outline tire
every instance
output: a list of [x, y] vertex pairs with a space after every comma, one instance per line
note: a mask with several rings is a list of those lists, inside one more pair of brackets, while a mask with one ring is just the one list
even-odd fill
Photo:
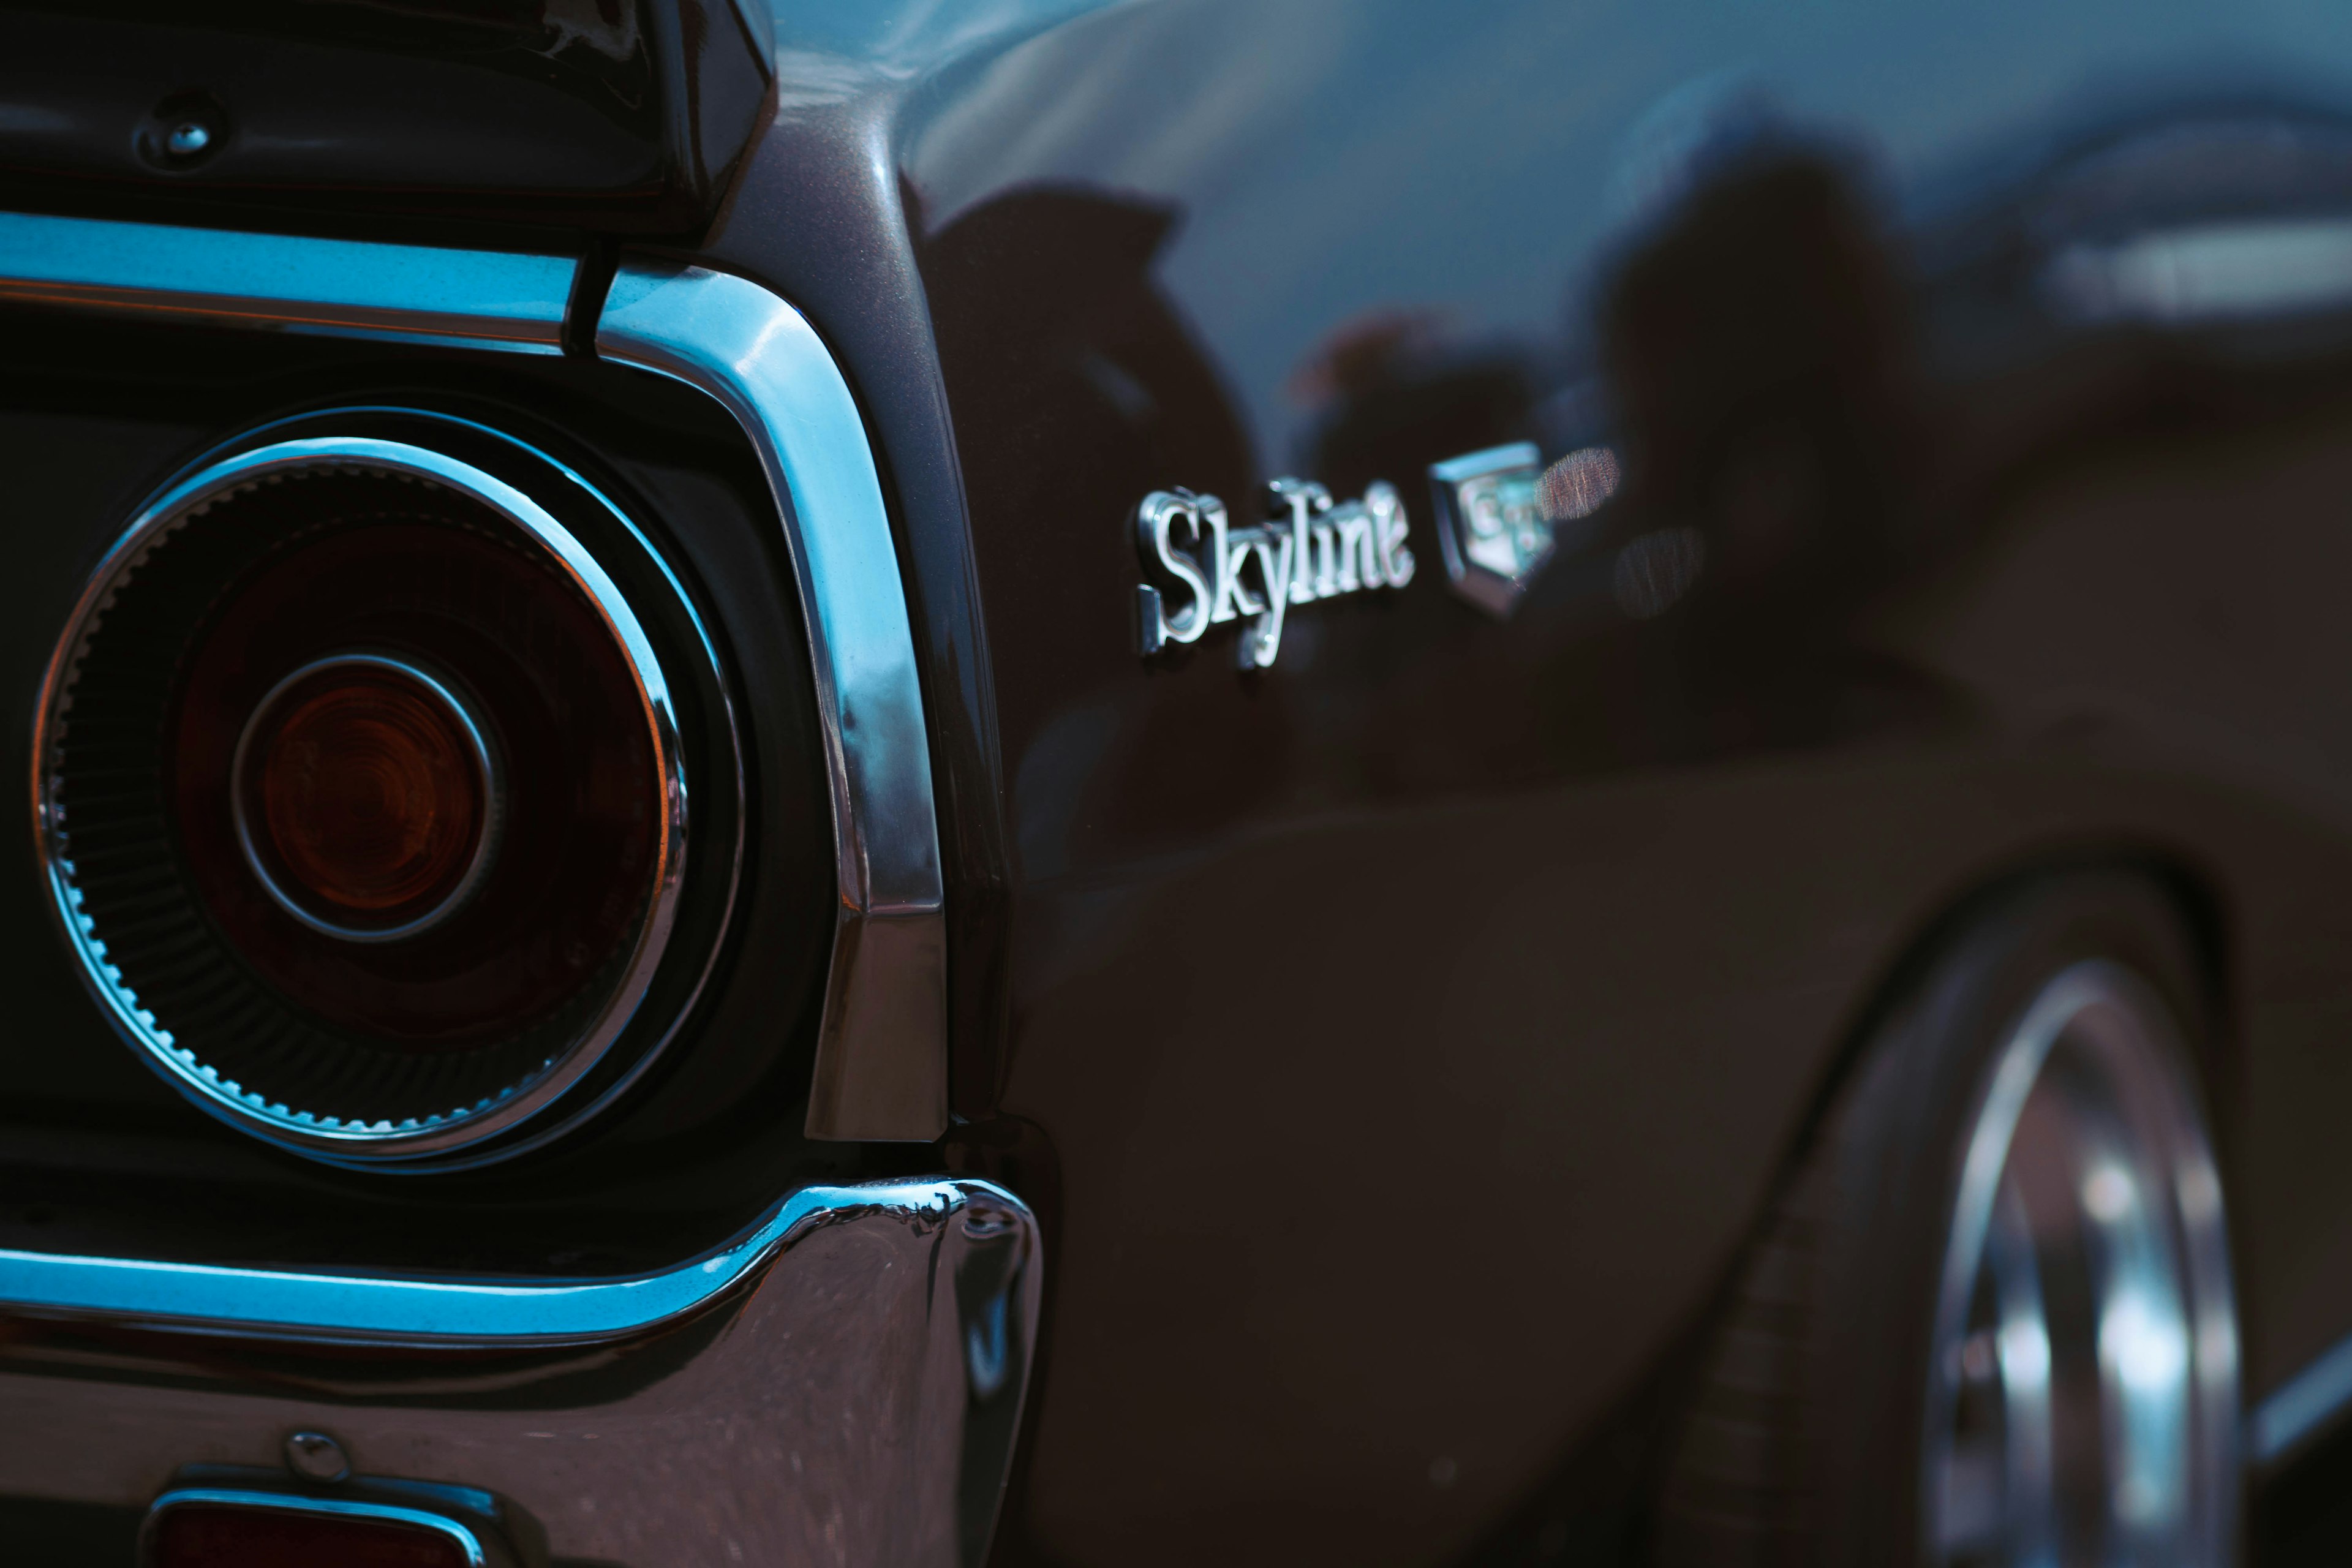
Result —
[[2236, 1324], [2221, 1192], [2194, 1052], [2210, 1036], [2198, 954], [2174, 907], [2152, 881], [2119, 873], [2048, 878], [1979, 908], [1895, 993], [1759, 1232], [1725, 1307], [1663, 1484], [1656, 1545], [1666, 1564], [2225, 1563], [2235, 1558], [2240, 1500]]

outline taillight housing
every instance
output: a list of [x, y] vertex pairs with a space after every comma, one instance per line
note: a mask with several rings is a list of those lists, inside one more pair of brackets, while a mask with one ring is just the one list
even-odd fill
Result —
[[200, 464], [144, 507], [94, 574], [53, 657], [36, 736], [37, 829], [57, 904], [90, 984], [151, 1063], [207, 1109], [257, 1136], [346, 1163], [466, 1163], [511, 1152], [578, 1121], [641, 1075], [692, 997], [732, 896], [740, 784], [723, 681], [684, 591], [631, 516], [572, 468], [481, 427], [420, 414], [320, 416], [258, 433]]

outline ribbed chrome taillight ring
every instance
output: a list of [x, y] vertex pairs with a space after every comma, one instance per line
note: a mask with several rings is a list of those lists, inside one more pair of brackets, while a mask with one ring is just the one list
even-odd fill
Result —
[[[447, 1162], [491, 1143], [512, 1145], [531, 1122], [530, 1141], [604, 1097], [622, 1070], [609, 1058], [630, 1029], [670, 943], [687, 868], [688, 781], [671, 681], [638, 614], [597, 555], [542, 501], [489, 468], [415, 440], [329, 433], [273, 441], [231, 452], [173, 482], [144, 505], [94, 572], [52, 653], [37, 712], [33, 790], [37, 846], [66, 934], [89, 987], [145, 1059], [205, 1109], [257, 1136], [311, 1155], [346, 1163]], [[560, 586], [562, 614], [595, 629], [609, 647], [558, 648], [568, 679], [589, 680], [571, 667], [592, 658], [625, 672], [625, 693], [606, 679], [637, 739], [616, 742], [606, 732], [578, 742], [625, 748], [646, 769], [616, 769], [645, 786], [643, 831], [628, 827], [627, 797], [607, 814], [634, 837], [627, 893], [604, 901], [627, 912], [606, 921], [621, 932], [577, 995], [562, 995], [512, 1041], [496, 1038], [415, 1051], [416, 1066], [392, 1051], [393, 1067], [377, 1070], [384, 1052], [364, 1016], [321, 1023], [290, 1005], [285, 1029], [317, 1028], [308, 1049], [332, 1054], [349, 1041], [353, 1067], [310, 1072], [293, 1046], [260, 1046], [214, 1026], [182, 1022], [214, 1004], [167, 1002], [165, 994], [192, 998], [245, 982], [225, 961], [240, 952], [223, 933], [221, 911], [190, 892], [190, 910], [153, 912], [171, 889], [138, 870], [136, 853], [100, 843], [109, 833], [135, 845], [152, 829], [145, 815], [127, 828], [129, 807], [107, 804], [118, 773], [159, 823], [153, 840], [191, 855], [185, 824], [172, 816], [202, 794], [172, 794], [174, 758], [162, 741], [152, 763], [111, 753], [77, 754], [77, 724], [94, 731], [111, 721], [94, 707], [78, 721], [76, 700], [117, 701], [135, 689], [134, 710], [161, 691], [159, 712], [178, 712], [204, 637], [222, 635], [207, 621], [185, 648], [155, 650], [144, 662], [112, 645], [142, 634], [135, 621], [143, 601], [156, 601], [188, 542], [255, 497], [293, 495], [319, 481], [391, 487], [386, 495], [417, 498], [431, 524], [507, 573], [540, 572]], [[272, 888], [279, 902], [331, 939], [350, 938], [350, 951], [327, 950], [323, 963], [402, 961], [401, 945], [427, 925], [447, 944], [446, 964], [467, 963], [463, 932], [448, 935], [440, 919], [378, 931], [341, 931], [307, 915]], [[320, 663], [402, 665], [356, 632], [354, 650], [306, 660], [302, 676]], [[576, 474], [539, 458], [545, 471], [586, 492], [565, 500], [622, 514]], [[107, 852], [127, 860], [115, 884], [94, 886], [89, 860]], [[91, 685], [99, 663], [134, 672], [100, 693]], [[257, 1067], [272, 1049], [295, 1063], [280, 1081]], [[392, 1108], [378, 1112], [364, 1084], [381, 1079]], [[431, 543], [422, 521], [409, 529], [427, 543], [400, 537], [412, 557]], [[196, 603], [194, 581], [173, 586], [173, 603]], [[484, 647], [498, 643], [495, 626], [464, 632]], [[355, 539], [382, 520], [336, 524]], [[463, 1089], [445, 1104], [429, 1097], [442, 1083]], [[273, 549], [267, 526], [254, 524], [255, 549]], [[251, 857], [249, 824], [238, 815], [235, 830]], [[305, 1072], [335, 1090], [300, 1090]], [[169, 677], [152, 671], [169, 651], [177, 663]], [[471, 881], [448, 903], [453, 907], [474, 896]], [[422, 617], [436, 608], [404, 605], [401, 612]], [[159, 919], [185, 926], [156, 936]], [[441, 617], [461, 626], [465, 605]], [[253, 1034], [281, 1026], [273, 1013]], [[510, 680], [528, 693], [530, 671]], [[294, 675], [268, 680], [274, 692]], [[398, 996], [397, 975], [383, 994]], [[528, 643], [529, 630], [507, 640]]]

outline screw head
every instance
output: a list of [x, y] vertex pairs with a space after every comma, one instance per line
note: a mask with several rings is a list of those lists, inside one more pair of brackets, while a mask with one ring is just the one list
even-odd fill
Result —
[[301, 1431], [289, 1435], [285, 1441], [285, 1456], [288, 1466], [297, 1476], [309, 1480], [330, 1483], [341, 1481], [351, 1475], [351, 1466], [343, 1448], [331, 1436], [313, 1431]]
[[208, 92], [190, 91], [176, 93], [153, 105], [137, 126], [133, 143], [140, 157], [153, 167], [177, 173], [201, 168], [226, 150], [233, 136], [233, 121], [225, 106]]

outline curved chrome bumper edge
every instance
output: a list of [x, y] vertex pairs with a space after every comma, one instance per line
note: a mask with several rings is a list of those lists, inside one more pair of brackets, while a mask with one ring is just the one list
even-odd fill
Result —
[[[95, 1260], [0, 1255], [0, 1316], [105, 1318], [103, 1339], [19, 1332], [0, 1357], [0, 1409], [39, 1441], [0, 1445], [0, 1494], [142, 1508], [186, 1464], [277, 1465], [286, 1434], [305, 1428], [332, 1433], [363, 1473], [457, 1482], [509, 1498], [544, 1530], [552, 1555], [634, 1565], [813, 1562], [849, 1564], [976, 1564], [984, 1553], [1007, 1471], [1034, 1344], [1043, 1276], [1035, 1222], [1018, 1200], [985, 1182], [945, 1178], [797, 1193], [741, 1242], [683, 1268], [634, 1279], [562, 1284], [405, 1281], [205, 1268], [184, 1271], [185, 1292], [124, 1300]], [[360, 1320], [382, 1324], [381, 1343], [427, 1350], [497, 1344], [497, 1353], [376, 1359], [314, 1348], [293, 1374], [268, 1357], [223, 1356], [219, 1333], [279, 1347], [349, 1340]], [[331, 1292], [370, 1292], [364, 1306]]]

